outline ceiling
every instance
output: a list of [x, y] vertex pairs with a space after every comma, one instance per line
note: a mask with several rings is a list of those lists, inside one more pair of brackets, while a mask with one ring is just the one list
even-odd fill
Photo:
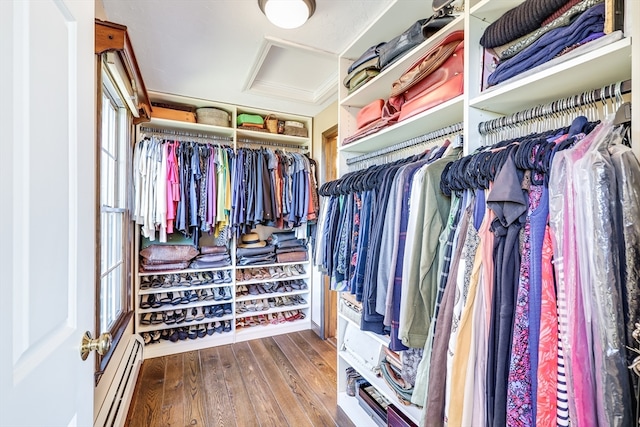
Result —
[[257, 0], [102, 0], [106, 20], [127, 26], [136, 56], [147, 90], [300, 115], [314, 116], [337, 99], [338, 69], [337, 55], [348, 47], [357, 36], [386, 9], [393, 0], [318, 0], [314, 15], [300, 28], [288, 30], [281, 29], [271, 24], [259, 9]]

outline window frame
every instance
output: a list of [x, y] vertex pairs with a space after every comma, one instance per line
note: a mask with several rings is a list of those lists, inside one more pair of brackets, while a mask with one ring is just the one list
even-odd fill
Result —
[[[96, 213], [95, 254], [96, 258], [95, 287], [95, 328], [96, 336], [104, 332], [110, 333], [112, 337], [112, 346], [104, 356], [97, 355], [94, 378], [97, 385], [133, 316], [132, 290], [133, 286], [133, 276], [131, 271], [133, 251], [133, 236], [131, 222], [130, 180], [131, 172], [131, 147], [135, 130], [131, 112], [126, 107], [114, 83], [109, 76], [109, 71], [104, 64], [103, 55], [97, 55], [97, 91], [96, 102], [97, 106], [96, 159], [96, 197], [95, 201]], [[117, 186], [122, 187], [123, 194], [122, 251], [122, 286], [122, 309], [120, 314], [108, 330], [101, 330], [101, 318], [102, 234], [102, 203], [101, 199], [102, 173], [102, 121], [103, 115], [102, 104], [105, 91], [119, 109], [124, 108], [126, 119], [120, 124], [119, 137], [124, 139], [122, 150], [118, 150], [125, 157], [120, 161], [124, 162], [124, 169], [120, 178], [125, 181]], [[120, 106], [113, 95], [120, 96]]]

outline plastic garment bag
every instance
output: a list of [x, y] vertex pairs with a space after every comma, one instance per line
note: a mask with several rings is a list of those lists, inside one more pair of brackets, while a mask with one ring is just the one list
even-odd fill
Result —
[[[581, 426], [597, 426], [593, 380], [591, 376], [591, 368], [586, 345], [586, 334], [581, 287], [581, 272], [578, 266], [575, 221], [575, 188], [580, 182], [574, 184], [573, 164], [593, 143], [595, 139], [604, 129], [601, 124], [572, 148], [557, 152], [552, 162], [549, 183], [549, 222], [553, 239], [554, 257], [558, 298], [559, 334], [562, 344], [559, 354], [563, 355], [565, 371], [559, 371], [558, 383], [565, 382], [569, 405], [568, 412], [572, 421]], [[567, 408], [559, 402], [558, 413], [566, 414]], [[566, 372], [566, 378], [561, 377]]]
[[617, 143], [622, 139], [620, 133], [611, 129], [611, 123], [604, 124], [609, 130], [595, 142], [591, 149], [576, 165], [575, 173], [586, 179], [586, 185], [577, 186], [577, 199], [585, 220], [578, 234], [578, 245], [582, 256], [580, 262], [581, 268], [588, 273], [589, 280], [582, 283], [589, 287], [583, 289], [586, 299], [590, 296], [591, 308], [585, 303], [585, 312], [591, 315], [596, 386], [601, 393], [597, 403], [598, 418], [600, 425], [617, 426], [627, 425], [631, 422], [629, 377], [626, 365], [626, 359], [620, 266], [620, 250], [619, 219], [617, 213], [616, 199], [618, 194], [615, 170], [608, 149], [609, 145]]
[[630, 148], [621, 144], [617, 144], [609, 146], [609, 152], [615, 169], [617, 184], [617, 203], [622, 240], [620, 246], [621, 252], [624, 247], [621, 265], [621, 278], [626, 302], [626, 344], [632, 348], [636, 343], [632, 335], [636, 322], [640, 322], [640, 223], [638, 219], [640, 215], [640, 163]]

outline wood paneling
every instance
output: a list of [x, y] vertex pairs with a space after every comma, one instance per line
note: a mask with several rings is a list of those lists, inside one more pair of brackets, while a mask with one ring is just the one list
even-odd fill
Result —
[[319, 338], [311, 330], [146, 360], [142, 367], [126, 424], [130, 427], [181, 426], [187, 425], [248, 427], [253, 426], [333, 426], [348, 427], [353, 425], [336, 404], [336, 358], [335, 347]]

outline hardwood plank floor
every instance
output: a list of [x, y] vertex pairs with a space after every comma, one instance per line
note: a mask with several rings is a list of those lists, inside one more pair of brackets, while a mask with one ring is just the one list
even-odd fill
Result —
[[127, 419], [126, 425], [130, 427], [198, 426], [230, 426], [245, 427], [260, 426], [321, 427], [328, 426], [351, 427], [352, 423], [336, 405], [336, 348], [310, 330], [151, 359], [143, 363]]

